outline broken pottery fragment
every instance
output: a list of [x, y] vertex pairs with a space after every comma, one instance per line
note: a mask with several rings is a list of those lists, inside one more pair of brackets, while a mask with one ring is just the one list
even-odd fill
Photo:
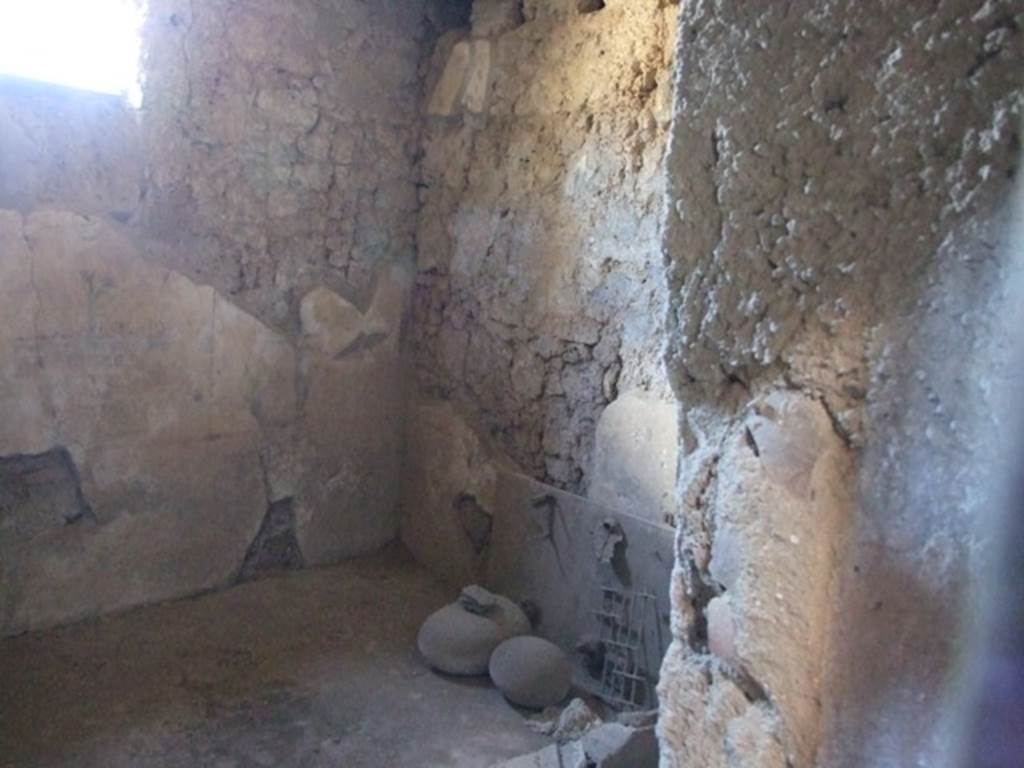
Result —
[[530, 632], [530, 622], [521, 609], [513, 601], [474, 585], [463, 590], [458, 601], [438, 610], [426, 619], [418, 632], [417, 643], [420, 652], [432, 668], [451, 674], [464, 675], [481, 675], [487, 673], [490, 657], [497, 646], [504, 640]]
[[493, 609], [496, 603], [495, 595], [487, 590], [477, 585], [472, 585], [463, 589], [457, 602], [467, 611], [480, 615], [485, 615]]
[[531, 621], [521, 607], [513, 601], [501, 595], [491, 594], [494, 602], [492, 607], [486, 613], [486, 617], [498, 624], [503, 640], [517, 636], [529, 634], [532, 628]]
[[553, 643], [538, 637], [522, 636], [507, 640], [497, 647], [490, 660], [489, 669], [493, 682], [512, 703], [532, 709], [540, 709], [560, 702], [568, 695], [571, 685], [572, 672], [568, 656]]

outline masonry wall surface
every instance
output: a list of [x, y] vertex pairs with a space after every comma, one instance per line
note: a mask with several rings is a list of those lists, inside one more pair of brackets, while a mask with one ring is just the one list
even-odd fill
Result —
[[606, 406], [624, 392], [637, 389], [656, 401], [672, 399], [661, 361], [665, 292], [659, 253], [664, 151], [671, 105], [672, 55], [677, 5], [661, 0], [610, 0], [593, 13], [570, 1], [516, 3], [508, 0], [476, 0], [469, 29], [449, 33], [438, 42], [428, 74], [413, 338], [420, 397], [450, 401], [471, 428], [484, 434], [519, 470], [547, 483], [581, 494], [590, 486], [597, 423]]
[[[413, 278], [421, 50], [431, 32], [419, 1], [255, 2], [151, 0], [143, 36], [145, 99], [138, 112], [114, 98], [7, 80], [0, 81], [0, 392], [0, 456], [5, 461], [0, 528], [0, 632], [11, 633], [222, 586], [252, 572], [246, 553], [285, 551], [288, 566], [331, 562], [379, 547], [395, 535], [404, 432], [400, 337]], [[67, 485], [51, 515], [40, 498], [43, 476]], [[254, 539], [283, 535], [279, 548]]]
[[681, 407], [680, 524], [674, 580], [674, 641], [662, 669], [660, 734], [663, 766], [939, 766], [953, 757], [957, 667], [990, 544], [985, 524], [1007, 422], [1001, 393], [1014, 381], [1008, 362], [1021, 302], [1009, 290], [1022, 257], [1004, 242], [1018, 166], [1023, 18], [1013, 2], [864, 3], [824, 0], [761, 4], [692, 1], [682, 5], [664, 244], [670, 275], [668, 368]]

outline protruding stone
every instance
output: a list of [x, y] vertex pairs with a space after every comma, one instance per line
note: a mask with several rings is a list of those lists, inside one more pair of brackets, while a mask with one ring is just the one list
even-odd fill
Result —
[[350, 346], [358, 337], [362, 331], [363, 323], [363, 315], [356, 307], [335, 293], [325, 288], [319, 287], [310, 292], [303, 298], [300, 309], [300, 315], [303, 333], [309, 345], [325, 355], [332, 358]]
[[512, 703], [534, 709], [539, 709], [556, 704], [567, 696], [571, 687], [572, 669], [568, 658], [562, 650], [549, 641], [536, 637], [525, 636], [510, 639], [498, 646], [490, 660], [489, 669], [491, 677], [495, 684]]
[[471, 62], [471, 48], [468, 42], [463, 41], [455, 44], [451, 52], [441, 77], [435, 87], [427, 106], [428, 114], [445, 117], [455, 114], [462, 94], [467, 72]]
[[729, 662], [735, 662], [737, 658], [735, 621], [727, 597], [716, 597], [708, 603], [706, 611], [708, 630], [708, 641], [711, 652], [723, 660]]
[[482, 114], [486, 109], [487, 99], [490, 82], [491, 58], [491, 42], [484, 40], [476, 40], [471, 43], [471, 63], [468, 70], [462, 102], [464, 107], [469, 111], [475, 114]]

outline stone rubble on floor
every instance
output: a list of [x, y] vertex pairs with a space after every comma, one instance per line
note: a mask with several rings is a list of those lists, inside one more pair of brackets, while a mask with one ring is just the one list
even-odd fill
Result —
[[538, 715], [527, 720], [527, 727], [539, 733], [553, 737], [558, 744], [564, 744], [579, 739], [587, 730], [602, 724], [600, 716], [596, 713], [580, 698], [574, 698], [564, 709], [554, 706], [546, 708]]
[[491, 768], [656, 768], [658, 761], [658, 744], [653, 726], [635, 728], [616, 723], [605, 723], [587, 731], [581, 739], [564, 744], [551, 745], [541, 750], [496, 765]]

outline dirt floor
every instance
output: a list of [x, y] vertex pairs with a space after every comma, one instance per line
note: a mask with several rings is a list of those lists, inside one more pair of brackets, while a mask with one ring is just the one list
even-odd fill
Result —
[[121, 768], [273, 767], [390, 768], [433, 766], [482, 767], [542, 747], [547, 741], [525, 727], [523, 719], [486, 680], [443, 677], [429, 671], [415, 652], [415, 635], [422, 618], [455, 596], [397, 550], [332, 568], [289, 573], [198, 598], [147, 608], [93, 622], [0, 641], [0, 768]]

